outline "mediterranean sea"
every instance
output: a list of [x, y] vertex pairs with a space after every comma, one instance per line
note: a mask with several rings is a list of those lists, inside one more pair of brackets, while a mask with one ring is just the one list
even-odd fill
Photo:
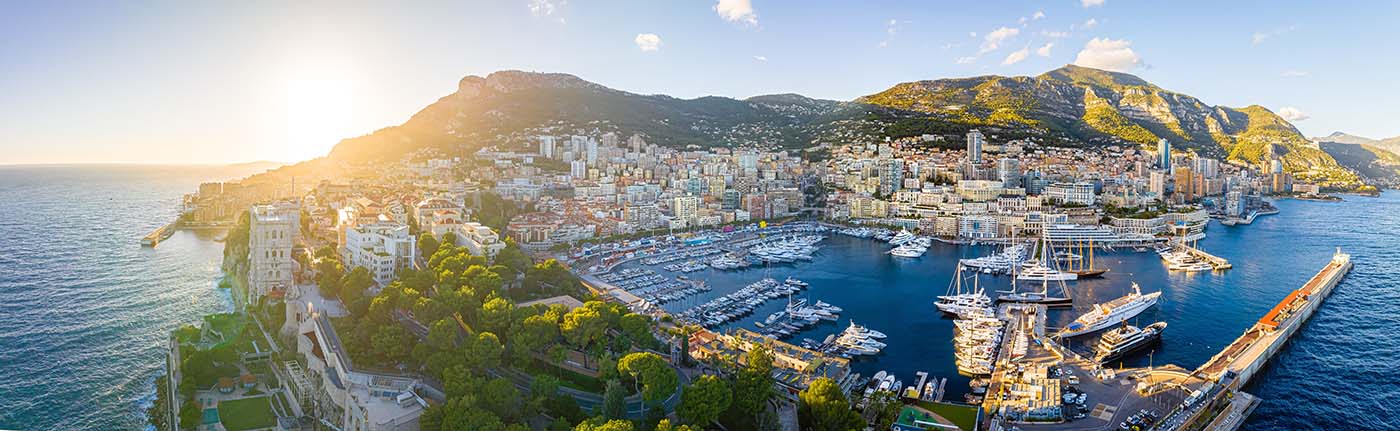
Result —
[[138, 240], [156, 227], [174, 220], [181, 207], [181, 195], [195, 191], [199, 183], [237, 178], [255, 172], [247, 168], [204, 166], [81, 165], [77, 166], [0, 166], [0, 429], [39, 430], [140, 430], [149, 426], [144, 410], [154, 401], [156, 376], [163, 374], [168, 332], [184, 324], [198, 323], [203, 315], [232, 309], [228, 293], [217, 288], [222, 252], [221, 233], [178, 232], [155, 248], [143, 248]]
[[[1049, 326], [1063, 326], [1096, 303], [1124, 295], [1136, 281], [1145, 292], [1163, 291], [1159, 304], [1136, 317], [1137, 323], [1168, 322], [1162, 343], [1154, 350], [1130, 356], [1121, 365], [1128, 367], [1174, 364], [1193, 370], [1238, 336], [1277, 303], [1326, 265], [1337, 246], [1353, 256], [1355, 267], [1302, 330], [1245, 390], [1264, 398], [1245, 429], [1273, 430], [1389, 428], [1400, 415], [1400, 377], [1391, 366], [1400, 359], [1400, 312], [1400, 225], [1400, 191], [1374, 197], [1347, 196], [1344, 202], [1279, 201], [1280, 214], [1260, 217], [1250, 226], [1224, 226], [1212, 221], [1198, 247], [1232, 261], [1234, 268], [1223, 272], [1187, 273], [1171, 272], [1154, 252], [1098, 252], [1096, 265], [1112, 269], [1103, 279], [1067, 282], [1075, 307], [1050, 311]], [[832, 234], [811, 262], [727, 272], [708, 270], [688, 275], [708, 282], [716, 289], [690, 300], [666, 304], [674, 312], [727, 293], [767, 276], [781, 280], [790, 275], [812, 284], [804, 295], [842, 307], [841, 320], [814, 326], [789, 340], [822, 339], [845, 328], [850, 320], [887, 334], [887, 347], [879, 356], [856, 359], [852, 367], [866, 377], [886, 369], [908, 384], [916, 383], [916, 370], [949, 379], [946, 400], [961, 400], [969, 379], [957, 375], [952, 348], [953, 324], [932, 307], [935, 297], [947, 291], [958, 258], [973, 257], [996, 251], [991, 247], [936, 244], [920, 259], [904, 259], [885, 254], [891, 247], [878, 241]], [[744, 319], [725, 326], [754, 328], [753, 322], [782, 309], [786, 301], [774, 299]], [[1009, 276], [982, 276], [980, 284], [989, 289], [1009, 289]], [[1098, 335], [1072, 338], [1072, 348], [1086, 351]]]

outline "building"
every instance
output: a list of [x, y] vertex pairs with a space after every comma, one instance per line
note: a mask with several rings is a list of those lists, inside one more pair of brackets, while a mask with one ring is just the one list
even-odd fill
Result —
[[549, 158], [554, 158], [555, 150], [555, 138], [552, 136], [539, 136], [539, 153], [542, 157]]
[[1056, 183], [1049, 185], [1046, 189], [1046, 197], [1052, 201], [1063, 204], [1070, 204], [1088, 206], [1094, 205], [1096, 200], [1094, 183], [1084, 182], [1077, 182], [1075, 183]]
[[1158, 158], [1157, 165], [1158, 169], [1168, 172], [1172, 172], [1171, 159], [1171, 145], [1169, 141], [1165, 139], [1159, 139], [1158, 143], [1157, 158]]
[[443, 234], [454, 230], [465, 219], [465, 211], [462, 206], [448, 199], [437, 197], [431, 197], [418, 202], [414, 207], [414, 218], [419, 224], [422, 231], [427, 232], [439, 237]]
[[476, 222], [469, 222], [458, 226], [456, 230], [456, 245], [467, 248], [472, 255], [493, 257], [507, 246], [492, 228]]
[[413, 267], [413, 262], [416, 255], [416, 242], [409, 232], [408, 225], [381, 222], [357, 226], [346, 230], [346, 243], [340, 249], [342, 261], [348, 268], [363, 267], [368, 270], [380, 288], [392, 282], [401, 269]]
[[672, 209], [673, 215], [676, 219], [685, 220], [688, 225], [693, 224], [698, 215], [700, 199], [695, 196], [678, 196], [673, 199]]
[[1174, 184], [1175, 182], [1174, 194], [1181, 197], [1182, 202], [1192, 202], [1199, 196], [1194, 186], [1195, 185], [1194, 174], [1192, 170], [1185, 167], [1178, 167], [1174, 173]]
[[900, 159], [889, 159], [881, 161], [880, 180], [880, 193], [887, 195], [899, 191], [903, 184], [904, 174], [904, 160]]
[[737, 329], [727, 334], [719, 334], [704, 330], [693, 333], [688, 341], [691, 356], [701, 361], [711, 362], [732, 361], [741, 366], [747, 358], [747, 352], [758, 346], [764, 346], [771, 352], [774, 361], [772, 374], [777, 393], [789, 402], [796, 403], [800, 392], [806, 389], [810, 383], [820, 378], [832, 379], [845, 392], [852, 390], [858, 383], [856, 374], [851, 371], [849, 359], [827, 354], [784, 342], [744, 329]]
[[265, 295], [274, 294], [280, 295], [294, 285], [294, 276], [296, 264], [293, 258], [292, 249], [296, 242], [300, 226], [300, 206], [290, 202], [281, 202], [273, 204], [252, 206], [250, 213], [249, 247], [248, 302], [253, 303]]
[[420, 429], [419, 419], [428, 406], [427, 402], [418, 396], [414, 389], [436, 392], [412, 376], [357, 371], [341, 343], [328, 317], [316, 310], [308, 310], [308, 318], [301, 322], [297, 335], [296, 352], [305, 359], [306, 369], [287, 365], [289, 374], [299, 377], [292, 379], [306, 388], [302, 391], [307, 399], [302, 402], [311, 406], [309, 410], [317, 419], [343, 430], [386, 431], [416, 431]]
[[977, 129], [973, 129], [966, 134], [967, 152], [967, 162], [974, 164], [980, 164], [982, 161], [982, 152], [984, 144], [984, 135]]
[[570, 176], [575, 179], [583, 179], [587, 177], [587, 163], [582, 160], [575, 160], [570, 162]]

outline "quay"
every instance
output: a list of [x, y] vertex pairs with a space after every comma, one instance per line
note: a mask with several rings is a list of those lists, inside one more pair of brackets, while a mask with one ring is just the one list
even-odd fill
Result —
[[141, 244], [146, 247], [155, 247], [162, 241], [169, 238], [175, 232], [176, 228], [177, 222], [171, 222], [157, 228], [146, 235], [141, 240]]
[[1198, 429], [1232, 431], [1238, 429], [1261, 400], [1241, 390], [1251, 379], [1287, 342], [1315, 312], [1353, 266], [1349, 256], [1339, 249], [1328, 264], [1301, 287], [1289, 294], [1232, 343], [1191, 374], [1215, 382], [1193, 396], [1164, 418], [1158, 429]]

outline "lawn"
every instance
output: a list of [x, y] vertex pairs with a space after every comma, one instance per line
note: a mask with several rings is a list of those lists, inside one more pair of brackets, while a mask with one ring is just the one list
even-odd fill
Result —
[[964, 430], [975, 430], [977, 411], [977, 407], [962, 405], [921, 401], [918, 406], [933, 412], [952, 422]]
[[225, 428], [230, 431], [246, 430], [273, 427], [276, 423], [276, 417], [272, 410], [269, 397], [246, 398], [237, 400], [220, 402], [218, 406], [219, 415]]

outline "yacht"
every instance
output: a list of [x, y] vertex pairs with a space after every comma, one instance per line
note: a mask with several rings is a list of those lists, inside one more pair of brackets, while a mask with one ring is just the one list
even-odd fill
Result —
[[809, 287], [809, 283], [803, 281], [792, 277], [788, 277], [785, 281], [785, 284], [796, 286], [803, 288]]
[[1017, 277], [1018, 280], [1038, 281], [1068, 281], [1075, 280], [1079, 277], [1075, 273], [1059, 271], [1051, 268], [1042, 263], [1036, 263], [1023, 268], [1022, 272]]
[[912, 243], [907, 243], [891, 250], [890, 253], [893, 256], [909, 258], [917, 258], [922, 256], [926, 253], [927, 249], [926, 247], [921, 247]]
[[906, 230], [902, 230], [889, 239], [888, 243], [897, 246], [902, 245], [915, 239], [917, 237]]
[[1095, 304], [1093, 310], [1081, 316], [1061, 330], [1057, 335], [1062, 338], [1066, 338], [1097, 331], [1122, 322], [1135, 316], [1155, 304], [1160, 296], [1161, 292], [1142, 294], [1138, 285], [1133, 283], [1133, 292], [1125, 296], [1100, 304]]
[[1160, 340], [1161, 334], [1167, 326], [1167, 322], [1157, 322], [1142, 328], [1132, 326], [1125, 323], [1120, 327], [1110, 330], [1102, 335], [1095, 351], [1095, 360], [1101, 364], [1120, 358], [1129, 353], [1139, 350]]
[[859, 333], [871, 338], [880, 339], [886, 338], [886, 335], [878, 331], [866, 328], [862, 326], [855, 324], [853, 319], [846, 331], [851, 332]]

